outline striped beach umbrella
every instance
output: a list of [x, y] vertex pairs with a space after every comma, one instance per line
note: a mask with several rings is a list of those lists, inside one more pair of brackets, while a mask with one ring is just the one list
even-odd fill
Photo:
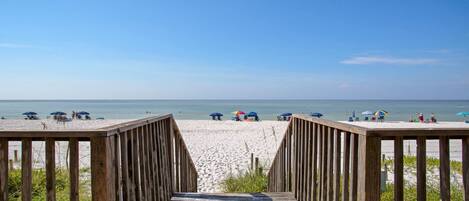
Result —
[[232, 113], [236, 115], [243, 115], [246, 113], [242, 111], [237, 110], [239, 111], [233, 111]]
[[374, 115], [377, 116], [385, 116], [389, 114], [387, 111], [383, 110], [379, 110], [375, 112]]

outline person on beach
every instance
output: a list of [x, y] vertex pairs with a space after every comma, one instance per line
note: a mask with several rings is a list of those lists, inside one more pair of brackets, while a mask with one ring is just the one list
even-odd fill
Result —
[[424, 117], [423, 113], [419, 113], [418, 118], [420, 123], [424, 123]]
[[437, 120], [434, 113], [431, 113], [431, 120], [430, 118], [431, 123], [437, 123]]

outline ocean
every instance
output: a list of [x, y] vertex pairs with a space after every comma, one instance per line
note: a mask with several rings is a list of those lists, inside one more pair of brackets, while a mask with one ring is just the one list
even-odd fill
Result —
[[108, 119], [130, 119], [141, 118], [153, 115], [168, 113], [173, 113], [176, 119], [209, 119], [209, 114], [213, 112], [220, 112], [224, 114], [224, 119], [231, 119], [231, 112], [237, 110], [248, 112], [254, 111], [257, 112], [261, 120], [275, 120], [278, 115], [285, 112], [308, 114], [312, 112], [319, 112], [325, 115], [323, 118], [334, 120], [347, 120], [354, 110], [361, 119], [361, 112], [368, 110], [373, 111], [381, 109], [389, 112], [386, 120], [399, 120], [406, 121], [417, 112], [424, 113], [426, 119], [431, 113], [435, 113], [438, 120], [443, 121], [462, 121], [465, 119], [455, 114], [464, 111], [469, 111], [469, 100], [0, 100], [0, 116], [9, 119], [22, 118], [22, 112], [33, 111], [37, 113], [40, 118], [46, 118], [51, 112], [58, 111], [66, 112], [69, 116], [73, 111], [86, 111], [90, 113], [92, 118], [102, 117]]

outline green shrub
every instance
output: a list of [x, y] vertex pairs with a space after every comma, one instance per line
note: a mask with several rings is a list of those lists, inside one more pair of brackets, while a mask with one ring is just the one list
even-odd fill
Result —
[[239, 173], [239, 175], [231, 175], [226, 179], [222, 183], [223, 191], [229, 193], [246, 193], [263, 192], [267, 191], [268, 179], [261, 169], [261, 171], [250, 171], [243, 173]]
[[[431, 186], [427, 185], [427, 201], [440, 201], [440, 193], [439, 189]], [[415, 186], [406, 186], [404, 189], [404, 200], [413, 201], [413, 200], [417, 200], [416, 195], [417, 197], [417, 191]], [[386, 187], [386, 191], [381, 194], [381, 201], [393, 201], [394, 199], [394, 188], [393, 184], [387, 184]], [[463, 190], [453, 185], [451, 187], [451, 200], [458, 201], [462, 201], [463, 199]]]
[[[32, 197], [34, 201], [41, 201], [46, 200], [46, 173], [44, 169], [34, 169], [32, 172], [33, 179], [32, 188]], [[70, 184], [68, 170], [64, 169], [56, 169], [56, 197], [58, 201], [65, 200], [69, 200]], [[21, 199], [22, 186], [21, 175], [21, 169], [9, 170], [8, 189], [9, 194], [8, 199], [12, 201], [20, 201]], [[85, 177], [81, 177], [80, 180], [79, 192], [80, 194], [80, 200], [87, 201], [91, 200], [90, 184], [90, 180]], [[89, 174], [89, 168], [87, 169], [81, 169], [80, 172], [82, 174]]]

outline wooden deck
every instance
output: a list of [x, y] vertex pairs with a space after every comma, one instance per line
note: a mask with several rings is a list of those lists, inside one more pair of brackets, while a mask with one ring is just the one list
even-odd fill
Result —
[[225, 201], [229, 200], [234, 201], [296, 201], [293, 193], [287, 192], [272, 192], [268, 193], [175, 193], [172, 198], [172, 201]]

